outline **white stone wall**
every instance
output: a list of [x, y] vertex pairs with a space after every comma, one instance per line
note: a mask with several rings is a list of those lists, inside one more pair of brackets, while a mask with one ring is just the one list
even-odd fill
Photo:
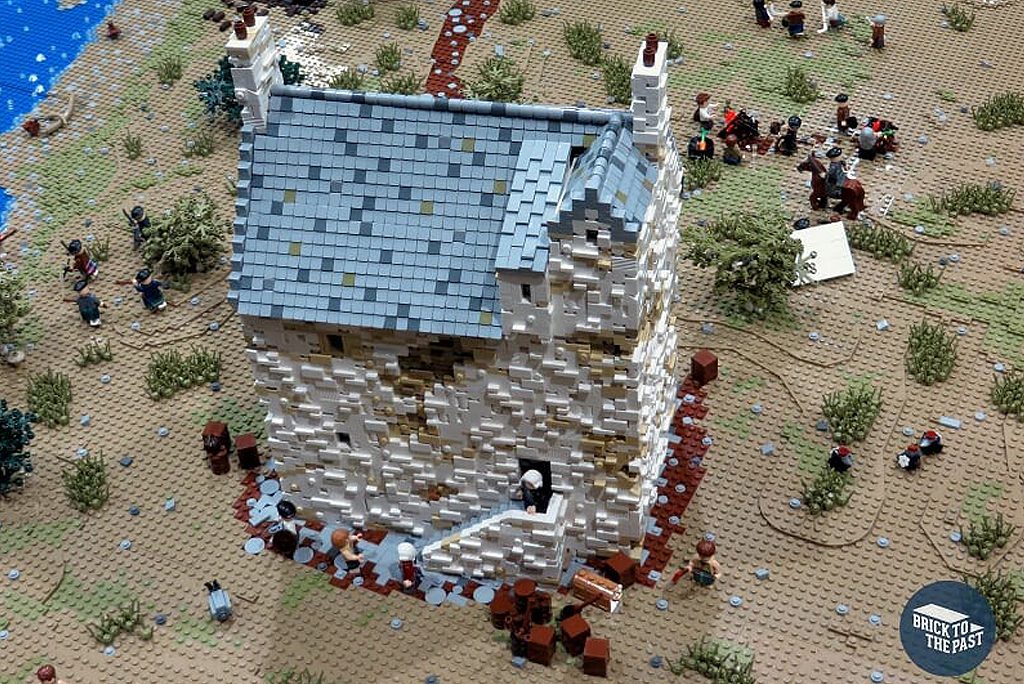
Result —
[[243, 104], [242, 121], [246, 124], [253, 124], [258, 131], [264, 131], [271, 87], [283, 84], [283, 79], [279, 66], [279, 52], [271, 34], [268, 17], [264, 16], [256, 16], [254, 27], [248, 27], [246, 39], [239, 40], [232, 35], [226, 46], [229, 59], [232, 66], [232, 77], [235, 88], [236, 99]]

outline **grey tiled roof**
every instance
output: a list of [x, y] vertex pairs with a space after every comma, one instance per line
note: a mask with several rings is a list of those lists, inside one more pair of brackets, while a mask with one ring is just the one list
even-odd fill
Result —
[[[296, 321], [497, 339], [502, 336], [496, 268], [543, 270], [549, 245], [543, 223], [561, 192], [567, 162], [572, 148], [586, 148], [613, 121], [620, 145], [627, 139], [630, 119], [622, 113], [339, 91], [284, 86], [274, 88], [265, 135], [243, 130], [229, 298], [242, 315]], [[626, 177], [625, 221], [630, 221], [635, 187], [648, 173], [634, 180], [630, 166], [635, 160], [615, 147], [602, 186], [603, 197], [612, 191], [611, 182]]]

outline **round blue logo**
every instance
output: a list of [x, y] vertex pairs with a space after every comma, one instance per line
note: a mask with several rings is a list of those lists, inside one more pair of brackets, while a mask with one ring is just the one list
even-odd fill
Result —
[[978, 591], [964, 583], [956, 581], [939, 581], [926, 586], [915, 593], [904, 609], [900, 621], [900, 635], [903, 648], [914, 663], [923, 670], [938, 676], [960, 676], [978, 667], [989, 654], [996, 640], [995, 618], [988, 602]]

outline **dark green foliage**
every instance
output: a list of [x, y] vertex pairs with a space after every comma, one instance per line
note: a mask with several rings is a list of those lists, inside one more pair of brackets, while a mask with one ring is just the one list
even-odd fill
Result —
[[221, 114], [230, 122], [237, 124], [241, 123], [242, 104], [237, 101], [235, 97], [233, 79], [231, 73], [231, 67], [228, 57], [224, 55], [218, 63], [217, 70], [200, 80], [194, 82], [194, 86], [205, 106], [206, 112], [211, 118]]
[[938, 214], [947, 214], [951, 216], [968, 215], [978, 213], [989, 215], [1005, 214], [1011, 210], [1016, 193], [1014, 189], [1006, 188], [999, 182], [990, 182], [985, 184], [969, 183], [962, 183], [951, 190], [945, 191], [939, 196], [929, 196], [928, 200], [930, 210]]
[[993, 550], [1005, 547], [1016, 531], [1015, 526], [1006, 522], [1002, 513], [998, 513], [994, 521], [989, 515], [983, 515], [978, 521], [970, 520], [969, 528], [966, 532], [960, 527], [961, 540], [970, 556], [982, 560], [987, 560]]
[[921, 265], [911, 261], [904, 261], [900, 265], [897, 277], [899, 285], [916, 296], [920, 296], [937, 286], [940, 280], [940, 274], [935, 273], [933, 266], [929, 264], [925, 270]]
[[909, 339], [905, 362], [908, 373], [919, 383], [928, 386], [947, 379], [951, 373], [957, 357], [957, 341], [955, 335], [947, 335], [941, 324], [931, 324], [924, 322], [912, 326]]
[[68, 469], [62, 469], [61, 478], [66, 496], [74, 508], [81, 512], [87, 512], [100, 509], [109, 499], [110, 492], [106, 469], [106, 465], [102, 455], [91, 454], [75, 460], [59, 459], [72, 467]]
[[301, 63], [288, 61], [285, 55], [281, 55], [279, 61], [279, 68], [281, 72], [284, 85], [301, 85], [305, 78], [305, 74], [301, 72], [302, 67]]
[[563, 22], [563, 35], [571, 56], [589, 66], [597, 66], [601, 64], [603, 55], [602, 39], [600, 26], [595, 26], [586, 21], [578, 21], [573, 23]]
[[888, 259], [894, 262], [899, 262], [912, 252], [912, 244], [906, 237], [896, 230], [876, 224], [868, 225], [861, 222], [847, 226], [847, 237], [852, 248], [868, 252], [878, 257]]
[[500, 5], [499, 18], [502, 23], [510, 25], [519, 25], [534, 18], [536, 11], [534, 3], [529, 0], [503, 0]]
[[1016, 584], [1012, 576], [990, 570], [981, 575], [977, 576], [964, 575], [961, 579], [985, 597], [994, 613], [996, 625], [996, 634], [999, 639], [1007, 641], [1011, 638], [1024, 621], [1024, 616], [1020, 615], [1019, 604], [1021, 599], [1017, 592]]
[[617, 56], [603, 58], [601, 65], [605, 89], [612, 101], [618, 104], [629, 105], [632, 100], [631, 77], [631, 66], [622, 58]]
[[213, 154], [217, 145], [212, 131], [206, 126], [200, 128], [194, 129], [191, 135], [186, 137], [183, 152], [184, 156], [188, 158], [197, 157], [205, 158]]
[[971, 113], [978, 128], [985, 131], [990, 131], [1017, 125], [1024, 125], [1024, 92], [1007, 92], [989, 97], [981, 106], [972, 107]]
[[79, 367], [84, 367], [106, 361], [111, 361], [113, 356], [109, 340], [104, 341], [102, 345], [96, 340], [76, 349], [79, 355], [75, 362]]
[[6, 497], [8, 493], [23, 486], [25, 475], [32, 472], [31, 454], [26, 450], [34, 437], [32, 423], [37, 421], [32, 413], [24, 413], [17, 409], [9, 409], [6, 400], [0, 398], [0, 497]]
[[158, 61], [155, 67], [159, 83], [171, 85], [181, 79], [183, 72], [183, 67], [181, 58], [176, 55], [171, 56], [167, 56]]
[[[399, 7], [395, 15], [395, 22], [397, 27], [406, 31], [411, 30], [417, 26], [420, 19], [419, 11], [416, 5], [412, 4], [407, 4]], [[504, 3], [501, 10], [504, 11]]]
[[486, 100], [500, 102], [515, 102], [520, 100], [525, 79], [521, 70], [511, 58], [492, 56], [486, 59], [478, 68], [477, 72], [478, 78], [467, 85], [466, 92], [467, 96], [474, 99]]
[[973, 9], [968, 9], [956, 1], [950, 6], [942, 6], [942, 12], [951, 28], [959, 32], [967, 32], [973, 25], [977, 16]]
[[807, 264], [797, 265], [803, 250], [801, 243], [791, 237], [791, 228], [786, 218], [777, 212], [762, 212], [761, 214], [738, 213], [722, 217], [708, 226], [699, 226], [684, 230], [682, 240], [687, 250], [684, 256], [702, 268], [715, 267], [714, 292], [729, 298], [727, 304], [736, 313], [747, 318], [764, 318], [788, 310], [788, 291], [795, 278], [807, 276]]
[[45, 373], [29, 376], [27, 393], [29, 411], [35, 415], [46, 425], [51, 428], [68, 424], [70, 419], [68, 408], [71, 400], [71, 383], [67, 375], [47, 369]]
[[1014, 415], [1020, 420], [1024, 419], [1024, 372], [1015, 370], [1004, 374], [1002, 378], [997, 376], [991, 394], [992, 401], [1004, 414]]
[[423, 86], [420, 78], [414, 74], [410, 73], [393, 75], [381, 81], [380, 88], [381, 92], [409, 95], [421, 94]]
[[331, 79], [330, 83], [330, 87], [334, 89], [358, 91], [363, 90], [364, 76], [353, 68], [347, 68], [346, 70], [334, 75]]
[[208, 351], [199, 347], [192, 347], [191, 353], [185, 357], [176, 349], [156, 353], [151, 356], [145, 380], [148, 393], [152, 399], [157, 400], [171, 397], [180, 390], [206, 383], [211, 383], [219, 380], [221, 368], [221, 353]]
[[268, 684], [329, 684], [323, 673], [314, 673], [306, 669], [298, 671], [293, 668], [287, 668], [278, 672], [267, 673], [266, 678]]
[[687, 190], [707, 187], [710, 183], [718, 181], [721, 177], [722, 173], [722, 163], [716, 159], [688, 159], [684, 161], [684, 179]]
[[143, 141], [141, 136], [131, 134], [130, 130], [126, 130], [125, 135], [122, 140], [125, 153], [129, 160], [134, 160], [140, 157], [143, 153]]
[[815, 515], [847, 505], [852, 492], [846, 491], [852, 480], [852, 476], [848, 473], [841, 473], [831, 468], [825, 466], [811, 483], [801, 480], [803, 489], [801, 500], [803, 506], [810, 514]]
[[154, 217], [143, 251], [145, 262], [151, 266], [159, 264], [164, 273], [187, 279], [188, 275], [200, 271], [205, 271], [217, 264], [220, 256], [225, 250], [225, 239], [227, 224], [215, 215], [216, 206], [206, 193], [195, 193], [179, 199], [169, 215], [161, 215]]
[[399, 46], [395, 43], [388, 43], [377, 48], [375, 55], [375, 63], [382, 74], [399, 70], [401, 63], [401, 52]]
[[101, 644], [105, 646], [113, 645], [115, 641], [121, 634], [135, 632], [141, 640], [148, 641], [153, 637], [153, 627], [146, 624], [142, 616], [139, 602], [136, 600], [102, 616], [100, 621], [87, 624], [87, 631]]
[[802, 68], [796, 67], [788, 67], [782, 90], [783, 95], [793, 102], [803, 104], [811, 102], [819, 98], [820, 93], [816, 82], [810, 78]]
[[22, 277], [10, 273], [5, 270], [0, 270], [0, 342], [10, 342], [15, 332], [15, 328], [20, 319], [26, 315], [30, 309], [29, 303], [24, 291], [24, 283]]
[[756, 679], [753, 673], [753, 656], [744, 657], [734, 650], [724, 647], [721, 643], [703, 638], [698, 642], [688, 646], [686, 654], [680, 657], [678, 661], [669, 661], [669, 670], [678, 676], [686, 670], [692, 670], [702, 675], [715, 684], [756, 684]]
[[110, 257], [110, 240], [108, 236], [103, 238], [94, 240], [90, 245], [89, 248], [92, 258], [98, 263], [103, 263], [108, 261]]
[[822, 411], [832, 432], [834, 442], [840, 444], [850, 444], [865, 439], [882, 407], [882, 391], [866, 383], [853, 383], [847, 389], [829, 394], [823, 398]]
[[347, 0], [338, 6], [336, 12], [336, 16], [340, 23], [345, 26], [354, 26], [366, 20], [373, 18], [375, 13], [373, 5], [367, 0]]

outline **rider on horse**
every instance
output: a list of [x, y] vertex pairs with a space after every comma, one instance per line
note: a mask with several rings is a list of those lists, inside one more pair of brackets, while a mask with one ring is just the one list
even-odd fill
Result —
[[832, 147], [826, 154], [830, 161], [826, 176], [826, 185], [828, 197], [834, 199], [840, 199], [843, 185], [846, 179], [847, 170], [842, 158], [843, 153], [841, 148], [837, 147]]

